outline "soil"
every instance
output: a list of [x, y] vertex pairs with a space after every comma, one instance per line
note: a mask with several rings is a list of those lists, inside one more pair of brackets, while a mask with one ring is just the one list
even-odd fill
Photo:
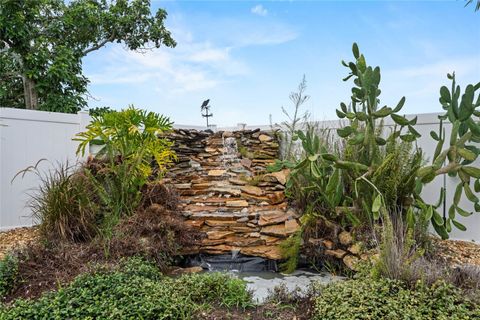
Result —
[[252, 308], [244, 310], [217, 308], [208, 312], [203, 312], [197, 315], [196, 319], [201, 320], [281, 320], [306, 320], [311, 319], [312, 305], [309, 301], [303, 301], [299, 304], [290, 304], [268, 303]]
[[480, 266], [480, 244], [474, 242], [455, 240], [442, 240], [438, 238], [432, 238], [433, 251], [436, 258], [438, 258], [447, 263], [453, 265], [473, 265]]

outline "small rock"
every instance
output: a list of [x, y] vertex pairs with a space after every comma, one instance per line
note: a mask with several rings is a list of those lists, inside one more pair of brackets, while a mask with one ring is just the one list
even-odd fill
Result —
[[262, 235], [258, 232], [253, 232], [249, 234], [249, 237], [258, 238]]
[[230, 200], [232, 201], [227, 201], [226, 204], [227, 207], [248, 207], [248, 202], [245, 200]]
[[241, 211], [241, 213], [248, 213], [248, 208], [243, 208]]
[[241, 223], [248, 222], [249, 220], [249, 218], [247, 217], [244, 217], [237, 219], [236, 222]]
[[360, 259], [352, 255], [346, 255], [343, 259], [344, 264], [351, 270], [356, 271], [357, 271], [357, 267], [359, 260]]
[[241, 191], [251, 195], [257, 196], [261, 196], [265, 193], [264, 192], [261, 188], [254, 186], [242, 186], [241, 189]]
[[325, 252], [324, 252], [326, 255], [333, 256], [339, 259], [342, 259], [347, 253], [347, 252], [341, 249], [337, 249], [335, 250], [325, 250]]
[[226, 170], [214, 169], [216, 170], [212, 170], [208, 171], [208, 176], [223, 176], [226, 172]]
[[344, 231], [343, 231], [339, 234], [338, 238], [341, 244], [346, 246], [350, 245], [353, 241], [353, 237], [352, 237], [351, 233]]
[[270, 136], [265, 134], [260, 134], [258, 138], [261, 142], [268, 142], [273, 140], [274, 139]]
[[280, 192], [276, 192], [268, 194], [267, 193], [267, 197], [269, 200], [270, 204], [274, 205], [283, 202], [285, 199], [285, 195], [283, 191], [278, 191]]
[[170, 271], [170, 274], [173, 275], [178, 275], [187, 274], [198, 273], [203, 271], [203, 268], [199, 266], [194, 266], [196, 267], [182, 268], [176, 268]]
[[326, 239], [322, 241], [323, 246], [328, 249], [330, 250], [334, 248], [334, 244], [333, 241]]
[[351, 245], [348, 249], [349, 252], [355, 255], [359, 255], [361, 251], [361, 245], [359, 243], [355, 243]]
[[242, 158], [240, 162], [242, 166], [247, 167], [245, 168], [250, 168], [252, 164], [252, 161], [251, 160], [247, 158]]

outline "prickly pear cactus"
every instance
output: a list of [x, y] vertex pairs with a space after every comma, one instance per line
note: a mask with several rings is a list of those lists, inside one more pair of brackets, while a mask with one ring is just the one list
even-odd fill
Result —
[[351, 70], [349, 75], [342, 80], [347, 81], [353, 77], [354, 86], [352, 90], [351, 102], [349, 107], [344, 103], [340, 103], [340, 110], [336, 110], [338, 117], [350, 119], [350, 125], [343, 127], [337, 131], [340, 137], [348, 139], [348, 143], [352, 145], [358, 145], [363, 144], [368, 151], [365, 155], [364, 159], [359, 159], [363, 164], [368, 165], [373, 162], [376, 162], [378, 156], [378, 146], [382, 146], [386, 144], [386, 140], [379, 135], [377, 128], [384, 118], [390, 117], [399, 126], [392, 133], [391, 139], [399, 137], [405, 141], [413, 141], [421, 135], [413, 128], [418, 118], [409, 120], [398, 114], [401, 110], [405, 102], [405, 97], [402, 97], [395, 108], [384, 106], [380, 108], [379, 104], [380, 102], [379, 97], [381, 93], [379, 86], [381, 78], [380, 69], [378, 66], [374, 68], [367, 65], [364, 55], [360, 53], [358, 46], [355, 42], [352, 49], [355, 61], [347, 63], [342, 61], [343, 65]]
[[[448, 216], [441, 217], [435, 210], [431, 221], [437, 232], [443, 238], [448, 238], [448, 234], [452, 229], [452, 225], [463, 231], [467, 228], [456, 220], [456, 214], [463, 216], [469, 216], [473, 213], [463, 209], [458, 205], [463, 194], [474, 204], [475, 211], [480, 212], [479, 196], [480, 192], [480, 168], [473, 165], [474, 161], [480, 156], [480, 149], [472, 143], [480, 141], [480, 110], [476, 110], [480, 105], [480, 95], [475, 99], [476, 91], [480, 89], [480, 83], [475, 85], [469, 84], [462, 95], [460, 86], [456, 85], [454, 73], [446, 76], [452, 81], [451, 90], [443, 85], [440, 90], [440, 102], [446, 114], [439, 116], [440, 124], [438, 132], [433, 131], [429, 134], [437, 143], [432, 163], [420, 169], [417, 174], [423, 184], [428, 183], [440, 175], [458, 176], [460, 180], [455, 190], [453, 203], [448, 210]], [[449, 121], [452, 125], [452, 130], [449, 137], [445, 137], [444, 121]], [[444, 189], [441, 191], [441, 200], [445, 195]]]

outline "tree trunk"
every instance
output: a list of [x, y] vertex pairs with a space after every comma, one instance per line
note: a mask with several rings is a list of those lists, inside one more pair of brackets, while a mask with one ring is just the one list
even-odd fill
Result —
[[35, 86], [35, 81], [27, 76], [23, 76], [24, 93], [25, 105], [26, 109], [31, 109], [35, 110], [38, 109], [38, 95]]

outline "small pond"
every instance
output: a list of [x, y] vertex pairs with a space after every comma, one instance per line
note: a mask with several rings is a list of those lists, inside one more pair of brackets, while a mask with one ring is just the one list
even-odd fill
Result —
[[258, 257], [245, 256], [234, 252], [232, 254], [218, 255], [208, 255], [202, 254], [188, 257], [184, 264], [189, 267], [194, 266], [200, 266], [209, 271], [218, 271], [227, 272], [246, 281], [248, 289], [252, 291], [254, 300], [258, 303], [262, 303], [276, 286], [284, 285], [289, 291], [293, 291], [297, 288], [303, 292], [307, 291], [311, 283], [315, 281], [324, 284], [344, 279], [342, 277], [334, 276], [326, 272], [318, 272], [306, 269], [299, 269], [291, 274], [283, 274], [279, 273], [276, 261], [268, 260]]

